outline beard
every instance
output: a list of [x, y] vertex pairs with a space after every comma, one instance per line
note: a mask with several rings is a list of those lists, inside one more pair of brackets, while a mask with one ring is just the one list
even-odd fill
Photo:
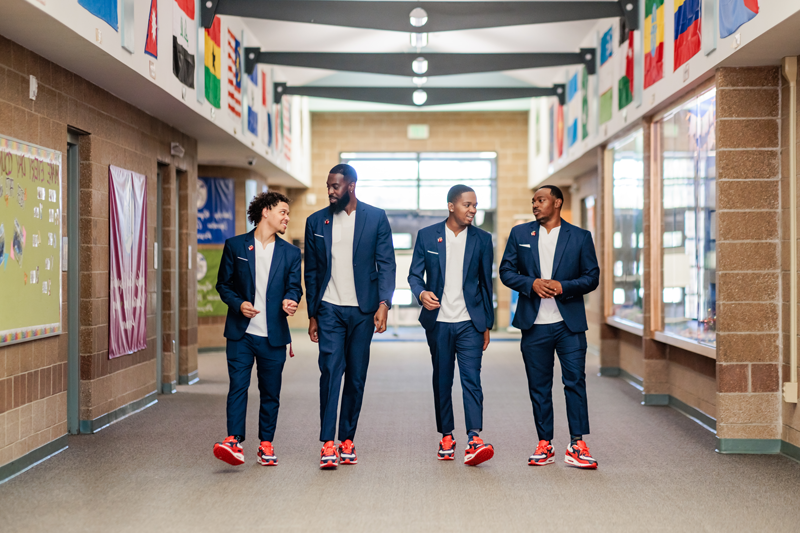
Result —
[[339, 199], [334, 202], [330, 204], [330, 208], [333, 214], [337, 214], [343, 211], [347, 206], [350, 202], [351, 198], [349, 191], [345, 191]]

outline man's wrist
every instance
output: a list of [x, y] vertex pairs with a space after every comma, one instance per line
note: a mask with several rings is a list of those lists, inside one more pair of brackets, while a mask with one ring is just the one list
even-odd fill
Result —
[[386, 300], [379, 302], [379, 306], [381, 305], [385, 305], [388, 310], [390, 306], [389, 305]]

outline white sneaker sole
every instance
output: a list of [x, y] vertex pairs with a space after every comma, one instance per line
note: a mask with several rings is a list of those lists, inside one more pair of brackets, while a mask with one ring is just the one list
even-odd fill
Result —
[[580, 462], [572, 457], [568, 455], [566, 455], [564, 460], [566, 464], [580, 468], [587, 469], [597, 469], [599, 463], [593, 463], [589, 464]]
[[527, 463], [531, 466], [542, 466], [555, 463], [554, 462], [554, 456], [550, 456], [546, 461], [542, 462], [534, 462], [533, 460], [529, 459], [529, 463]]

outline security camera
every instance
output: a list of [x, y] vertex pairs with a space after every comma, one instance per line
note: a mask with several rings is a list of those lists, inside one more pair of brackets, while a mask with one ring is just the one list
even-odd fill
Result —
[[254, 166], [256, 163], [257, 159], [255, 158], [248, 158], [247, 163], [250, 166]]

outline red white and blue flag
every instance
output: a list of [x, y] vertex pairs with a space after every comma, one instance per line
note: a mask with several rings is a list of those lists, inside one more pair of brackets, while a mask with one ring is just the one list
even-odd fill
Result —
[[675, 0], [674, 25], [674, 69], [675, 71], [700, 51], [701, 47], [701, 0]]
[[719, 0], [719, 18], [720, 36], [723, 38], [730, 36], [740, 27], [754, 18], [759, 12], [758, 0]]
[[235, 36], [232, 31], [228, 28], [227, 75], [227, 89], [228, 109], [232, 116], [241, 120], [242, 112], [242, 93], [241, 89], [242, 81], [241, 56], [240, 42]]

